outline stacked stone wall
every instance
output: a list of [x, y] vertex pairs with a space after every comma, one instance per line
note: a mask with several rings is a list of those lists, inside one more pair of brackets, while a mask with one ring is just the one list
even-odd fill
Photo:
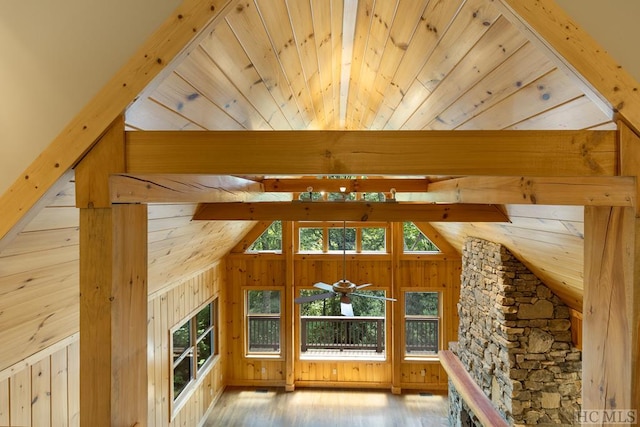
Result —
[[[458, 308], [460, 319], [457, 348], [452, 348], [468, 371], [502, 414], [512, 425], [572, 425], [581, 402], [581, 352], [572, 345], [570, 314], [568, 307], [502, 245], [470, 237], [464, 244], [462, 282]], [[477, 424], [455, 391], [450, 385], [450, 420], [453, 426]]]

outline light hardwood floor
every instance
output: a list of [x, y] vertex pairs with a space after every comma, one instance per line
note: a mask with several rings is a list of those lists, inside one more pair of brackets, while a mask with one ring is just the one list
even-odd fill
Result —
[[233, 388], [227, 388], [214, 407], [205, 424], [206, 427], [222, 426], [237, 427], [244, 426], [267, 427], [334, 427], [338, 426], [359, 427], [385, 427], [389, 426], [406, 427], [415, 427], [448, 426], [447, 415], [448, 404], [446, 396], [409, 393], [394, 395], [387, 391], [335, 390], [323, 389], [298, 389], [291, 393], [286, 393], [283, 389], [269, 388]]

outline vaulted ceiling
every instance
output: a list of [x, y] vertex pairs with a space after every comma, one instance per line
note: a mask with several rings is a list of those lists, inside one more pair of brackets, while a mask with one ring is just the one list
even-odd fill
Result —
[[[452, 130], [615, 129], [612, 109], [553, 52], [524, 29], [499, 0], [246, 0], [239, 1], [173, 63], [168, 66], [128, 107], [124, 116], [128, 130]], [[66, 174], [50, 192], [50, 201], [13, 240], [0, 244], [0, 295], [7, 301], [12, 294], [46, 295], [56, 291], [61, 297], [51, 304], [65, 306], [65, 311], [52, 306], [27, 320], [36, 326], [51, 313], [57, 313], [50, 321], [76, 328], [78, 268], [78, 210], [75, 206], [73, 176]], [[581, 310], [583, 263], [583, 210], [581, 206], [548, 206], [515, 204], [503, 206], [512, 223], [433, 223], [437, 230], [459, 249], [465, 236], [472, 235], [503, 243], [572, 306]], [[193, 222], [194, 204], [150, 204], [149, 235], [149, 284], [151, 293], [201, 270], [225, 255], [253, 225], [252, 221], [230, 222]], [[14, 312], [27, 311], [25, 307], [15, 306]]]
[[[499, 2], [483, 0], [391, 0], [331, 1], [256, 0], [240, 2], [203, 37], [178, 64], [149, 86], [126, 111], [126, 124], [130, 130], [307, 130], [330, 129], [371, 130], [449, 130], [616, 129], [611, 108], [544, 45], [518, 26], [512, 12]], [[459, 249], [466, 235], [475, 235], [506, 244], [517, 256], [576, 308], [581, 308], [583, 223], [581, 207], [506, 205], [511, 224], [433, 224]]]

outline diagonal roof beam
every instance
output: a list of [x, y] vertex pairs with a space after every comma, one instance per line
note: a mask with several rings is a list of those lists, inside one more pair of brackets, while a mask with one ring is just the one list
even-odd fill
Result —
[[237, 2], [236, 0], [183, 0], [180, 5], [169, 17], [75, 117], [0, 198], [0, 239], [5, 236], [24, 214], [30, 211], [61, 176], [76, 164], [98, 139], [105, 130], [162, 70], [175, 58], [180, 55], [198, 33], [213, 25], [225, 16]]
[[509, 222], [508, 217], [495, 205], [428, 204], [412, 203], [378, 202], [306, 202], [294, 201], [289, 202], [229, 203], [209, 203], [200, 205], [194, 215], [193, 220], [257, 220], [261, 221], [272, 220], [301, 221], [359, 221], [392, 222], [412, 221], [431, 222]]

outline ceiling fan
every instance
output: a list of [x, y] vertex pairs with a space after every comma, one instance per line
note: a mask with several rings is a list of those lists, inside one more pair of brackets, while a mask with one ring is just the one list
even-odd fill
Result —
[[346, 279], [346, 221], [343, 221], [343, 278], [332, 285], [322, 282], [315, 283], [313, 287], [327, 291], [324, 293], [299, 297], [294, 300], [296, 304], [311, 302], [317, 300], [326, 299], [337, 296], [340, 296], [341, 314], [344, 316], [354, 317], [353, 307], [351, 303], [351, 297], [353, 296], [390, 301], [396, 301], [396, 299], [370, 295], [354, 292], [358, 290], [373, 285], [370, 283], [357, 285]]

